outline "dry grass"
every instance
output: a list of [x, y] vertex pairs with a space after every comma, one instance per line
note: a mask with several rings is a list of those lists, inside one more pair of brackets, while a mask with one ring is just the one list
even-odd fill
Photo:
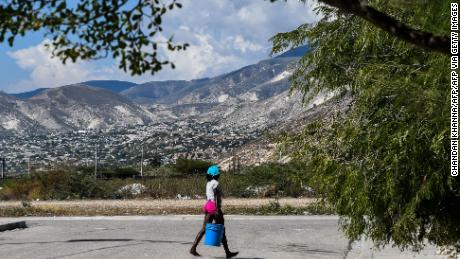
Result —
[[[34, 201], [30, 202], [33, 207], [48, 208], [53, 208], [57, 207], [64, 208], [128, 208], [156, 209], [161, 208], [165, 209], [170, 208], [200, 208], [204, 204], [204, 200], [189, 200], [167, 199], [135, 199], [131, 200], [82, 200], [60, 201]], [[223, 199], [223, 207], [257, 207], [267, 205], [271, 202], [275, 201], [275, 199]], [[306, 206], [315, 201], [315, 199], [309, 198], [283, 198], [277, 200], [281, 206], [289, 205], [295, 207], [301, 207]], [[18, 207], [22, 207], [21, 201], [4, 201], [0, 203], [0, 208]]]
[[[160, 199], [150, 199], [148, 200], [83, 200], [61, 201], [36, 201], [30, 202], [30, 206], [24, 206], [22, 202], [10, 201], [0, 202], [0, 216], [4, 217], [19, 216], [82, 216], [105, 215], [147, 215], [170, 214], [200, 214], [204, 200], [182, 200]], [[228, 214], [297, 214], [310, 212], [315, 199], [307, 198], [285, 198], [277, 200], [271, 199], [225, 199], [223, 202], [223, 209]]]

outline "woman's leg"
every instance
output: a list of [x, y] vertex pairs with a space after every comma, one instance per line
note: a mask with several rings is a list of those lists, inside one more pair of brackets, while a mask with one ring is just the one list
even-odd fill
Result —
[[214, 217], [215, 216], [207, 213], [206, 212], [204, 219], [203, 225], [201, 229], [198, 233], [190, 251], [191, 254], [197, 256], [201, 256], [197, 253], [196, 249], [203, 236], [205, 232], [205, 228], [207, 223], [212, 223]]
[[[239, 253], [237, 252], [231, 252], [229, 249], [225, 231], [225, 227], [224, 229], [222, 240], [222, 242], [226, 255], [227, 258], [230, 258], [235, 256]], [[219, 224], [225, 225], [224, 222], [225, 222], [224, 215], [221, 209], [219, 209], [217, 218], [216, 219], [216, 223]]]

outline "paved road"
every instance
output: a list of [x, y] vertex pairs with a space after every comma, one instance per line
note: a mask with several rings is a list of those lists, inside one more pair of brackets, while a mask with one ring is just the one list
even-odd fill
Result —
[[[131, 259], [140, 258], [195, 258], [187, 253], [197, 232], [201, 226], [202, 217], [196, 216], [162, 216], [134, 217], [97, 217], [83, 218], [79, 217], [67, 218], [20, 218], [16, 220], [25, 220], [30, 228], [4, 232], [0, 232], [0, 258], [127, 258]], [[325, 258], [380, 258], [368, 253], [370, 248], [360, 245], [351, 245], [337, 229], [337, 216], [228, 216], [226, 220], [227, 233], [231, 249], [240, 251], [238, 258]], [[223, 248], [206, 247], [201, 244], [198, 249], [204, 258], [224, 258]], [[397, 258], [392, 256], [388, 257], [382, 254], [382, 258]], [[360, 251], [364, 247], [366, 251]], [[0, 219], [4, 221], [9, 219]]]

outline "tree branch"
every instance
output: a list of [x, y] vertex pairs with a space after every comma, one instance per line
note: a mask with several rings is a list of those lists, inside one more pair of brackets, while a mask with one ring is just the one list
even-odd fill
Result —
[[450, 36], [439, 36], [429, 32], [426, 32], [414, 29], [403, 23], [402, 23], [390, 16], [371, 7], [359, 0], [319, 0], [319, 1], [334, 7], [338, 8], [343, 11], [356, 15], [368, 21], [378, 27], [397, 37], [398, 38], [423, 48], [436, 51], [445, 54], [450, 55]]

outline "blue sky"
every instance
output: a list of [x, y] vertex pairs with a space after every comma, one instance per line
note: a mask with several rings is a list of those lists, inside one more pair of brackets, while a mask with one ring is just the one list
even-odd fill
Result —
[[314, 23], [318, 18], [314, 14], [312, 0], [305, 4], [295, 0], [281, 1], [274, 3], [262, 0], [180, 0], [184, 8], [174, 10], [166, 15], [163, 24], [165, 38], [174, 35], [175, 42], [187, 42], [191, 45], [186, 52], [168, 52], [166, 57], [177, 65], [175, 70], [167, 68], [154, 75], [146, 75], [133, 77], [117, 69], [116, 61], [109, 59], [94, 61], [81, 61], [74, 64], [62, 65], [59, 60], [53, 59], [43, 46], [44, 40], [42, 33], [32, 33], [18, 39], [12, 49], [5, 43], [0, 44], [0, 91], [11, 93], [27, 91], [42, 87], [55, 87], [90, 80], [100, 80], [104, 79], [125, 80], [139, 83], [156, 80], [182, 79], [187, 80], [213, 76], [232, 71], [246, 65], [252, 64], [268, 57], [271, 45], [269, 38], [278, 32], [290, 31], [303, 23]]

